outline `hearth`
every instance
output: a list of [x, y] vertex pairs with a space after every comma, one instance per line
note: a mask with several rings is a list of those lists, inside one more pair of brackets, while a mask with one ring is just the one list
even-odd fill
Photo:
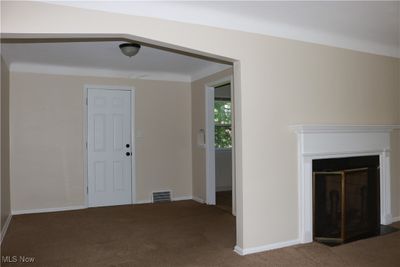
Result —
[[331, 243], [343, 243], [379, 234], [380, 230], [380, 183], [379, 156], [364, 156], [362, 157], [356, 157], [313, 160], [313, 238], [317, 241]]

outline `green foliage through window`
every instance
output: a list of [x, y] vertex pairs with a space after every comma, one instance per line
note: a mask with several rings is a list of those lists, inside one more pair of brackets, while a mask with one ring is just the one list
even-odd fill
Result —
[[215, 100], [214, 105], [214, 111], [215, 133], [215, 148], [232, 148], [232, 143], [231, 135], [232, 129], [231, 125], [232, 123], [232, 119], [231, 102], [228, 100]]

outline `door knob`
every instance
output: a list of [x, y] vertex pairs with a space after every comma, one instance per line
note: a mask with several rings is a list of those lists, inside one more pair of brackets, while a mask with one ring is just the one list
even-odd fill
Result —
[[126, 152], [126, 156], [130, 156], [132, 154], [130, 152]]

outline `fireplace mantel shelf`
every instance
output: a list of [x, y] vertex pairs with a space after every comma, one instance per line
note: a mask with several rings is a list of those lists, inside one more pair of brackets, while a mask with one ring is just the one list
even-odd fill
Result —
[[371, 132], [390, 132], [394, 130], [400, 130], [400, 125], [395, 124], [373, 125], [367, 125], [345, 124], [320, 124], [322, 125], [316, 124], [297, 124], [299, 125], [294, 125], [288, 126], [297, 133], [353, 133], [362, 132], [366, 133]]

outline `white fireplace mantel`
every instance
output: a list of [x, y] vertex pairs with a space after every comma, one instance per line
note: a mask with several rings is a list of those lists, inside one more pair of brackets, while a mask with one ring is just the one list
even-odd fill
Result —
[[312, 183], [312, 161], [316, 159], [349, 157], [356, 156], [361, 156], [378, 155], [380, 159], [380, 198], [381, 224], [389, 224], [392, 222], [390, 188], [390, 132], [396, 129], [400, 129], [400, 125], [294, 125], [289, 127], [296, 132], [298, 143], [298, 193], [299, 239], [301, 243], [313, 242]]

